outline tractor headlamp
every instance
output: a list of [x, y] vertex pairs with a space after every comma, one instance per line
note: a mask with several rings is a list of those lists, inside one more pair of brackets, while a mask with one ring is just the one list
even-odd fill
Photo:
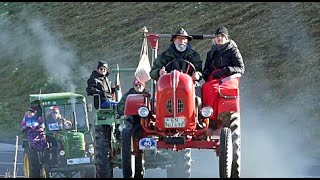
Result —
[[64, 156], [65, 155], [65, 151], [63, 150], [62, 150], [58, 153], [62, 156]]
[[90, 154], [94, 154], [94, 149], [93, 145], [90, 145], [88, 149], [88, 151]]
[[201, 115], [206, 118], [208, 118], [212, 116], [213, 114], [213, 110], [210, 106], [206, 106], [202, 108], [201, 111]]
[[140, 116], [144, 118], [147, 117], [149, 113], [149, 109], [146, 107], [140, 107], [138, 110], [139, 117]]

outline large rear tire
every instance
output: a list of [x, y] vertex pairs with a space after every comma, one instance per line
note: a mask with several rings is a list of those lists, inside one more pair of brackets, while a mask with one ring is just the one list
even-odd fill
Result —
[[95, 127], [95, 154], [96, 170], [96, 174], [97, 178], [113, 178], [113, 169], [111, 163], [111, 157], [110, 153], [111, 145], [111, 127], [108, 125], [100, 125]]
[[227, 127], [223, 127], [223, 128], [220, 135], [220, 145], [219, 164], [219, 172], [220, 178], [229, 178], [231, 177], [231, 173], [233, 154], [233, 147], [232, 140], [231, 129]]
[[191, 161], [192, 163], [191, 154], [191, 148], [187, 148], [176, 152], [172, 152], [172, 157], [175, 163], [176, 164], [173, 164], [168, 167], [167, 168], [167, 178], [191, 178]]
[[51, 178], [51, 174], [48, 166], [49, 165], [43, 164], [41, 168], [41, 178]]
[[80, 171], [80, 177], [83, 178], [96, 178], [96, 167], [94, 166], [88, 166], [84, 168]]
[[240, 126], [240, 114], [238, 113], [233, 113], [231, 116], [231, 122], [230, 126], [232, 134], [233, 153], [232, 169], [231, 174], [231, 178], [240, 178], [241, 164], [241, 145]]
[[40, 178], [40, 164], [39, 157], [37, 152], [27, 148], [24, 149], [23, 162], [24, 174], [25, 178]]
[[135, 171], [135, 157], [132, 152], [133, 152], [133, 145], [132, 128], [128, 126], [121, 131], [121, 142], [122, 146], [121, 150], [122, 164], [123, 178], [132, 178], [136, 175], [134, 175]]

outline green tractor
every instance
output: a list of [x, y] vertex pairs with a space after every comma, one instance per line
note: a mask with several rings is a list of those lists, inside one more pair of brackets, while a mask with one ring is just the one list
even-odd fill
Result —
[[[94, 114], [95, 122], [94, 121], [95, 126], [94, 130], [95, 138], [95, 160], [96, 166], [97, 178], [113, 178], [113, 169], [117, 167], [120, 168], [122, 167], [121, 154], [121, 140], [120, 136], [119, 125], [124, 123], [124, 119], [117, 116], [117, 107], [113, 108], [111, 107], [109, 108], [99, 108], [95, 110]], [[110, 73], [114, 75], [115, 79], [115, 84], [120, 86], [120, 72], [134, 72], [135, 69], [131, 68], [127, 68], [119, 69], [118, 65], [116, 69], [111, 69]], [[122, 96], [121, 87], [116, 91], [115, 99], [118, 103]], [[99, 107], [101, 107], [101, 102], [99, 102]], [[98, 94], [93, 96], [99, 96]]]
[[[25, 135], [23, 136], [22, 147], [24, 148], [23, 163], [24, 174], [26, 178], [48, 178], [63, 177], [70, 178], [80, 174], [82, 178], [96, 178], [96, 168], [94, 160], [94, 140], [92, 134], [89, 130], [87, 103], [85, 97], [82, 95], [69, 92], [64, 92], [62, 93], [36, 94], [29, 95], [31, 105], [37, 107], [37, 115], [43, 117], [45, 126], [45, 132], [48, 144], [48, 148], [41, 151], [33, 149]], [[63, 118], [63, 122], [50, 122], [48, 116], [53, 107], [57, 109], [58, 107]]]

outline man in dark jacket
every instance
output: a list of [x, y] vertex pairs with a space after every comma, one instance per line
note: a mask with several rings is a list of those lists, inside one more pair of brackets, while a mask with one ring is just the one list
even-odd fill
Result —
[[[157, 80], [162, 75], [175, 69], [187, 73], [192, 76], [193, 80], [198, 81], [201, 79], [202, 73], [202, 62], [199, 53], [192, 49], [191, 45], [189, 43], [193, 38], [182, 28], [175, 33], [177, 34], [172, 35], [171, 43], [170, 47], [166, 50], [157, 58], [156, 58], [150, 71], [150, 75], [152, 79]], [[188, 72], [186, 72], [189, 65], [186, 62], [178, 60], [187, 60], [195, 66], [196, 72], [194, 72], [193, 68], [190, 66]], [[172, 61], [177, 61], [170, 64], [166, 69], [165, 66]]]
[[128, 96], [128, 95], [133, 94], [142, 94], [146, 92], [145, 89], [145, 83], [142, 83], [140, 82], [136, 79], [134, 79], [133, 83], [133, 87], [129, 89], [129, 91], [123, 95], [118, 104], [118, 115], [120, 116], [124, 115], [124, 112], [126, 100]]
[[231, 74], [238, 73], [243, 74], [245, 70], [244, 63], [240, 52], [235, 42], [229, 38], [228, 29], [224, 27], [219, 27], [216, 31], [214, 36], [213, 43], [211, 50], [207, 52], [207, 55], [203, 71], [203, 77], [205, 81], [213, 79], [218, 79], [224, 76], [233, 75]]
[[[113, 93], [114, 93], [116, 89], [111, 87], [111, 83], [109, 79], [108, 78], [109, 73], [108, 69], [108, 65], [107, 63], [103, 61], [99, 61], [96, 69], [92, 71], [90, 77], [87, 81], [87, 86], [86, 90], [88, 96], [93, 96], [94, 94], [98, 94], [100, 95], [100, 99], [101, 107], [105, 107], [102, 105], [107, 102], [108, 103], [117, 103], [113, 101]], [[95, 97], [94, 95], [94, 107], [99, 110], [99, 100], [96, 95]]]

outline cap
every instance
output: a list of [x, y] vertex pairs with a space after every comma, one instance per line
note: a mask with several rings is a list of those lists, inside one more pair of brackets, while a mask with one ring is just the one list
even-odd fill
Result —
[[145, 88], [145, 82], [143, 83], [140, 82], [136, 79], [134, 79], [133, 84], [134, 87], [136, 84], [142, 84]]
[[97, 67], [98, 70], [100, 67], [104, 67], [108, 69], [108, 64], [104, 61], [99, 61]]
[[34, 107], [30, 107], [29, 106], [28, 111], [32, 112], [36, 112], [36, 109]]
[[221, 27], [217, 28], [217, 29], [215, 33], [215, 35], [223, 34], [224, 36], [228, 37], [228, 29], [225, 27]]

